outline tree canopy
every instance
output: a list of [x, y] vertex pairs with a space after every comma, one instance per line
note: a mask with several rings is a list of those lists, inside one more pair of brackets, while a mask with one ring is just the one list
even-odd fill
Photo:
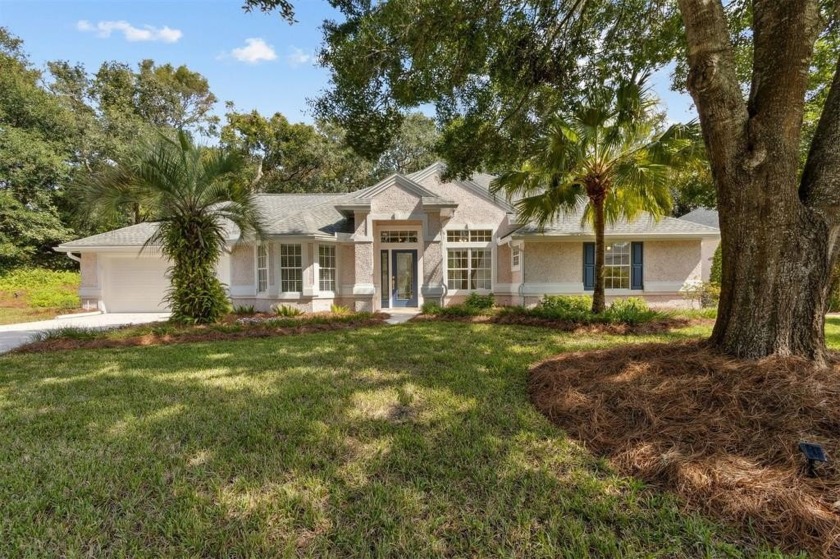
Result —
[[411, 172], [429, 165], [436, 160], [435, 148], [440, 136], [433, 120], [418, 113], [409, 114], [385, 151], [374, 161], [367, 160], [347, 145], [345, 130], [331, 121], [319, 120], [313, 125], [302, 123], [291, 123], [279, 112], [268, 118], [256, 112], [240, 113], [230, 104], [226, 124], [222, 127], [221, 140], [223, 146], [237, 150], [249, 159], [250, 163], [246, 170], [256, 188], [265, 192], [347, 192], [363, 188], [394, 172]]
[[154, 212], [140, 200], [106, 216], [92, 210], [76, 190], [91, 177], [111, 170], [113, 166], [134, 156], [138, 144], [147, 145], [161, 135], [172, 136], [182, 129], [236, 153], [244, 160], [239, 173], [256, 189], [267, 192], [347, 192], [368, 186], [393, 171], [412, 171], [433, 161], [440, 135], [434, 121], [418, 113], [407, 115], [405, 122], [390, 141], [385, 152], [369, 160], [348, 147], [346, 130], [335, 122], [319, 118], [314, 124], [292, 123], [281, 114], [265, 116], [255, 112], [240, 112], [230, 103], [223, 121], [216, 112], [217, 99], [205, 77], [189, 68], [146, 59], [134, 64], [109, 60], [93, 70], [65, 60], [50, 61], [43, 72], [29, 63], [22, 41], [5, 28], [0, 28], [0, 241], [0, 268], [29, 264], [67, 266], [70, 261], [52, 251], [52, 247], [68, 239], [151, 219]]
[[62, 222], [60, 212], [62, 201], [60, 192], [72, 172], [65, 163], [72, 151], [72, 115], [52, 96], [40, 87], [41, 74], [31, 66], [22, 49], [22, 42], [4, 28], [0, 28], [0, 268], [27, 262], [44, 262], [39, 257], [51, 246], [69, 238], [72, 233]]

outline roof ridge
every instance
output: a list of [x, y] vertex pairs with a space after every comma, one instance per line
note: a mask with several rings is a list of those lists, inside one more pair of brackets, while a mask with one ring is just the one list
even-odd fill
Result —
[[256, 193], [257, 196], [275, 197], [298, 196], [334, 196], [336, 197], [345, 195], [349, 193], [317, 192], [306, 192], [302, 193]]

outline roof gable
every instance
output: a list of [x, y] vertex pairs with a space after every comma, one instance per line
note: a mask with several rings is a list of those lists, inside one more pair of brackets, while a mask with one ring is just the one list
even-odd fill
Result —
[[[447, 182], [441, 181], [444, 184], [453, 184], [495, 205], [509, 213], [515, 213], [515, 209], [504, 197], [498, 196], [490, 192], [490, 184], [495, 177], [486, 173], [476, 172], [469, 179], [461, 180], [456, 179]], [[437, 175], [439, 178], [445, 175], [447, 168], [445, 163], [438, 161], [424, 169], [407, 175], [413, 181], [420, 182], [425, 180], [432, 176]]]
[[405, 176], [398, 174], [392, 174], [373, 186], [358, 192], [354, 197], [356, 199], [371, 199], [384, 192], [392, 186], [397, 186], [420, 199], [425, 198], [437, 198], [438, 196], [421, 185]]

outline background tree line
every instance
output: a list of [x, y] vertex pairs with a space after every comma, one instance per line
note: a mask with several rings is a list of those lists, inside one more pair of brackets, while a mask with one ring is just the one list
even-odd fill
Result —
[[0, 270], [26, 265], [65, 267], [73, 263], [51, 249], [62, 241], [143, 221], [149, 218], [141, 202], [134, 201], [117, 212], [98, 212], [83, 201], [78, 189], [160, 135], [175, 138], [179, 130], [192, 134], [205, 151], [235, 152], [245, 160], [238, 178], [254, 192], [347, 192], [368, 186], [392, 172], [410, 172], [434, 162], [439, 133], [435, 121], [419, 113], [408, 113], [401, 128], [380, 155], [365, 158], [346, 144], [346, 131], [332, 120], [319, 119], [313, 124], [291, 123], [280, 113], [268, 116], [239, 110], [229, 102], [223, 119], [214, 110], [218, 102], [205, 77], [184, 66], [177, 67], [145, 59], [134, 65], [110, 60], [94, 70], [66, 61], [50, 61], [43, 69], [35, 67], [28, 58], [22, 42], [7, 29], [0, 27]]

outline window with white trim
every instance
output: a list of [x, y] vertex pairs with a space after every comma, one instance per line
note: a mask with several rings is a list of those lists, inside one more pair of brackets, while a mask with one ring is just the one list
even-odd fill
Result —
[[511, 264], [513, 270], [519, 270], [521, 265], [521, 251], [520, 246], [511, 244]]
[[467, 248], [447, 249], [447, 285], [449, 289], [463, 290], [492, 289], [492, 253], [491, 249]]
[[261, 244], [257, 248], [257, 288], [258, 293], [263, 293], [267, 291], [268, 283], [268, 251], [266, 245]]
[[606, 245], [605, 250], [604, 284], [606, 289], [630, 289], [631, 285], [631, 242], [614, 242]]
[[380, 242], [385, 243], [416, 243], [418, 240], [418, 235], [417, 231], [381, 231], [380, 236]]
[[280, 266], [281, 292], [302, 292], [302, 252], [300, 244], [280, 244]]
[[480, 243], [489, 243], [492, 239], [492, 230], [447, 230], [447, 243], [465, 243], [469, 242]]
[[327, 291], [334, 292], [336, 289], [336, 250], [334, 245], [319, 245], [319, 287], [321, 291]]

